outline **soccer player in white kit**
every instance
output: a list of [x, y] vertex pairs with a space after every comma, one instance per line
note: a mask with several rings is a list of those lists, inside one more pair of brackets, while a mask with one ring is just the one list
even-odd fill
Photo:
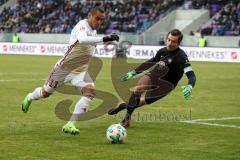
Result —
[[22, 104], [22, 112], [27, 113], [31, 104], [32, 100], [37, 100], [48, 97], [58, 88], [64, 84], [69, 82], [76, 87], [79, 92], [82, 96], [80, 100], [76, 103], [75, 108], [71, 117], [67, 124], [62, 127], [62, 131], [66, 133], [74, 134], [74, 135], [79, 133], [79, 129], [75, 128], [76, 119], [77, 121], [76, 115], [80, 116], [79, 115], [85, 112], [89, 104], [94, 97], [94, 83], [87, 71], [88, 67], [88, 63], [94, 52], [97, 43], [113, 41], [118, 41], [119, 39], [118, 35], [113, 34], [113, 35], [103, 37], [97, 36], [96, 29], [100, 27], [105, 18], [105, 13], [103, 9], [99, 7], [94, 7], [96, 8], [91, 9], [88, 15], [88, 18], [83, 20], [79, 21], [73, 29], [70, 38], [69, 43], [69, 47], [67, 51], [63, 57], [56, 63], [53, 69], [45, 83], [43, 87], [39, 87], [35, 89], [32, 93], [27, 94]]

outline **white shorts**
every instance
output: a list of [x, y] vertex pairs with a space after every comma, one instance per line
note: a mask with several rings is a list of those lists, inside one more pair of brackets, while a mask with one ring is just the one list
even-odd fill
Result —
[[71, 72], [64, 70], [60, 67], [57, 65], [56, 65], [50, 74], [48, 78], [45, 83], [44, 88], [43, 86], [44, 91], [49, 92], [47, 93], [52, 93], [58, 88], [64, 84], [69, 83], [70, 83], [74, 86], [76, 86], [78, 90], [80, 90], [85, 86], [90, 84], [90, 85], [94, 86], [94, 83], [92, 79], [87, 71], [79, 72], [80, 73]]

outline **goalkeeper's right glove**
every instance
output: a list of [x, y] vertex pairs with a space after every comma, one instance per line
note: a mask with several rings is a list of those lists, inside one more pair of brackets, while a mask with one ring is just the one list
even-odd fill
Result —
[[115, 41], [119, 41], [119, 36], [115, 34], [112, 34], [112, 35], [104, 37], [103, 38], [103, 42]]
[[182, 86], [182, 90], [183, 88], [182, 92], [185, 99], [185, 100], [189, 100], [192, 89], [192, 85], [188, 84], [189, 85]]
[[137, 75], [136, 71], [134, 70], [132, 71], [131, 71], [127, 73], [122, 77], [121, 76], [121, 81], [125, 81], [131, 79], [136, 75]]

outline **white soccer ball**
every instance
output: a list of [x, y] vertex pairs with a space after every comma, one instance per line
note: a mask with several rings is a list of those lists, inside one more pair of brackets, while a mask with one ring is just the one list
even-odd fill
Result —
[[127, 133], [125, 128], [119, 124], [112, 124], [112, 125], [108, 127], [106, 132], [106, 136], [109, 142], [113, 143], [114, 144], [118, 144], [123, 143], [127, 136]]

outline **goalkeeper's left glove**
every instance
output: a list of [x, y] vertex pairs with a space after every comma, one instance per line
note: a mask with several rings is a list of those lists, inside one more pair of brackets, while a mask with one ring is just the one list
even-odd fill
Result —
[[136, 71], [134, 70], [132, 71], [131, 71], [127, 73], [122, 77], [121, 76], [121, 81], [125, 81], [131, 79], [136, 75], [137, 75]]
[[192, 89], [192, 85], [189, 84], [185, 86], [182, 86], [182, 90], [183, 88], [182, 92], [185, 99], [185, 100], [189, 100]]

